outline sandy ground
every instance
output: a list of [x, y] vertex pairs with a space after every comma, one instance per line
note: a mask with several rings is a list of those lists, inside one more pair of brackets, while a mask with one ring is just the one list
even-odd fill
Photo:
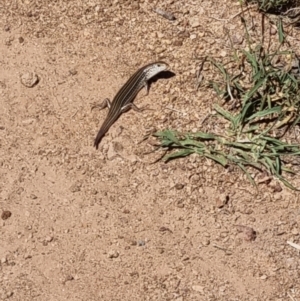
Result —
[[[227, 300], [292, 300], [300, 300], [300, 252], [286, 244], [288, 240], [300, 244], [300, 206], [299, 193], [292, 192], [274, 179], [268, 185], [262, 182], [257, 191], [238, 170], [228, 170], [195, 155], [165, 164], [160, 161], [151, 164], [163, 154], [153, 152], [153, 139], [139, 143], [149, 129], [173, 128], [184, 131], [202, 129], [205, 116], [209, 113], [216, 95], [208, 88], [195, 90], [195, 77], [202, 59], [208, 54], [218, 59], [227, 56], [230, 52], [225, 32], [229, 32], [241, 48], [244, 42], [240, 19], [231, 17], [241, 11], [237, 1], [143, 1], [59, 1], [1, 0], [0, 7], [0, 207], [2, 214], [0, 221], [0, 300], [7, 300]], [[93, 146], [94, 138], [108, 111], [91, 110], [91, 105], [107, 97], [111, 98], [137, 68], [156, 60], [165, 60], [175, 76], [160, 78], [152, 83], [149, 95], [139, 94], [135, 102], [139, 106], [149, 105], [151, 109], [140, 114], [130, 110], [116, 122], [102, 141], [97, 152]], [[158, 7], [173, 13], [177, 20], [170, 21], [152, 11]], [[258, 29], [261, 21], [250, 8], [246, 16]], [[296, 33], [292, 32], [295, 47], [299, 46]], [[293, 183], [300, 186], [299, 179], [295, 178]], [[222, 128], [222, 124], [216, 124], [215, 128]]]

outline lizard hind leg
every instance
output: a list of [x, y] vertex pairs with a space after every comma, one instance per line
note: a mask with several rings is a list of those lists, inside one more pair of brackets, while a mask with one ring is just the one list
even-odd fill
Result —
[[132, 109], [137, 112], [142, 112], [148, 108], [148, 105], [145, 106], [141, 108], [138, 108], [134, 103], [130, 103], [128, 104], [127, 104], [121, 108], [121, 112], [123, 113], [130, 109]]
[[101, 110], [107, 107], [110, 109], [111, 105], [111, 101], [107, 98], [105, 98], [101, 104], [97, 103], [93, 103], [91, 107], [91, 111], [92, 110], [95, 108], [99, 108]]

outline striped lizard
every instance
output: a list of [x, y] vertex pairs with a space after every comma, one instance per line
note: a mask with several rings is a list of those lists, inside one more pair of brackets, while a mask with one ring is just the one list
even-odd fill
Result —
[[94, 141], [94, 145], [98, 150], [98, 146], [106, 132], [107, 132], [113, 123], [118, 119], [121, 114], [131, 108], [141, 112], [132, 102], [140, 90], [144, 87], [146, 88], [146, 95], [148, 95], [149, 90], [149, 86], [148, 81], [154, 76], [168, 68], [168, 64], [164, 62], [158, 61], [147, 65], [141, 68], [132, 75], [128, 80], [121, 88], [114, 98], [112, 102], [107, 98], [106, 98], [101, 105], [96, 105], [101, 109], [107, 107], [109, 108], [109, 112], [98, 133]]

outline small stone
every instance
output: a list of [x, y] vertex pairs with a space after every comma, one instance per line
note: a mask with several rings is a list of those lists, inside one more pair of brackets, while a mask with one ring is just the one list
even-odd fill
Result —
[[65, 280], [61, 283], [66, 284], [66, 282], [74, 280], [74, 277], [71, 275], [67, 275], [65, 279]]
[[236, 44], [242, 44], [243, 42], [243, 38], [244, 40], [243, 36], [239, 35], [233, 35], [232, 40], [233, 43]]
[[9, 25], [5, 25], [4, 27], [4, 31], [8, 32], [9, 30], [10, 32], [10, 28]]
[[215, 228], [217, 229], [221, 229], [221, 225], [219, 223], [215, 223]]
[[155, 50], [156, 53], [159, 54], [165, 51], [165, 49], [161, 47], [157, 47]]
[[193, 40], [197, 38], [197, 35], [195, 34], [191, 34], [190, 37], [191, 40]]
[[182, 200], [179, 200], [177, 203], [177, 207], [180, 208], [184, 208], [184, 204]]
[[36, 73], [32, 72], [26, 72], [22, 74], [20, 80], [21, 78], [21, 83], [26, 87], [31, 88], [38, 84], [39, 80], [39, 79]]
[[145, 244], [146, 244], [144, 240], [139, 240], [137, 243], [138, 246], [145, 246]]
[[70, 69], [69, 72], [69, 74], [73, 76], [77, 74], [79, 72], [75, 69]]
[[162, 232], [167, 232], [167, 231], [171, 233], [173, 233], [172, 230], [171, 230], [167, 227], [163, 226], [159, 228], [159, 231]]
[[175, 188], [178, 190], [180, 190], [184, 188], [184, 184], [178, 183], [176, 185], [175, 183]]
[[91, 194], [96, 195], [98, 194], [98, 192], [94, 187], [91, 191]]
[[46, 236], [45, 241], [47, 242], [51, 242], [53, 240], [53, 236]]
[[8, 291], [10, 292], [7, 292], [6, 297], [7, 299], [13, 296], [13, 292], [12, 291]]
[[277, 182], [273, 185], [270, 185], [274, 193], [275, 192], [276, 193], [277, 192], [281, 192], [282, 190], [282, 189], [281, 185]]
[[200, 176], [197, 174], [193, 174], [195, 175], [191, 176], [191, 178], [190, 178], [193, 183], [198, 183], [200, 179]]
[[23, 120], [22, 123], [22, 124], [27, 125], [33, 124], [32, 123], [36, 120], [32, 118], [28, 118], [30, 119]]
[[275, 35], [277, 33], [277, 29], [276, 28], [272, 26], [270, 30], [270, 34], [273, 35]]
[[159, 254], [163, 254], [164, 253], [164, 249], [163, 248], [159, 248], [158, 251]]
[[32, 199], [37, 199], [37, 196], [33, 194], [31, 194], [30, 197]]
[[204, 239], [202, 242], [203, 245], [206, 246], [210, 245], [210, 240], [208, 239]]
[[115, 150], [112, 143], [109, 143], [109, 145], [107, 153], [107, 159], [111, 161], [118, 157], [118, 153]]
[[10, 211], [6, 210], [2, 212], [1, 216], [2, 220], [6, 220], [11, 217], [12, 213]]
[[89, 29], [85, 28], [83, 31], [83, 35], [86, 37], [87, 37], [91, 34], [90, 33]]
[[217, 197], [216, 202], [217, 209], [218, 207], [219, 209], [224, 207], [224, 205], [226, 205], [229, 199], [229, 197], [223, 194], [221, 194]]
[[177, 40], [173, 41], [173, 46], [182, 46], [183, 44], [183, 40]]
[[220, 52], [220, 56], [225, 57], [227, 56], [227, 52], [225, 50], [221, 50]]
[[137, 156], [133, 154], [125, 154], [123, 158], [124, 158], [128, 161], [133, 165], [137, 163], [139, 161]]
[[132, 2], [131, 8], [137, 10], [139, 10], [140, 6], [140, 4], [136, 1], [137, 2]]
[[5, 45], [7, 46], [11, 46], [14, 39], [13, 37], [7, 37], [9, 38], [5, 39]]
[[122, 144], [121, 143], [116, 141], [117, 142], [113, 142], [113, 145], [114, 151], [118, 153], [123, 151], [124, 148]]
[[191, 287], [193, 288], [192, 289], [197, 292], [204, 293], [204, 287], [203, 286], [195, 285]]
[[190, 24], [192, 28], [196, 28], [200, 26], [201, 23], [200, 22], [199, 17], [196, 16], [189, 19], [189, 24]]
[[24, 259], [29, 259], [33, 257], [29, 254], [25, 254], [24, 257]]
[[242, 225], [236, 225], [238, 231], [244, 234], [243, 235], [244, 240], [249, 241], [254, 241], [256, 238], [256, 231], [254, 231], [254, 229], [250, 227]]
[[299, 233], [298, 229], [297, 228], [293, 228], [291, 232], [292, 232], [293, 235], [298, 235]]
[[74, 183], [70, 188], [70, 190], [72, 193], [79, 192], [81, 189], [81, 185], [77, 183]]
[[111, 259], [115, 258], [118, 258], [119, 257], [119, 253], [117, 251], [113, 250], [112, 250], [108, 252], [108, 258], [113, 258]]
[[3, 264], [7, 262], [7, 258], [6, 257], [2, 257], [4, 258], [1, 258], [1, 264]]
[[19, 39], [19, 43], [21, 43], [21, 45], [24, 41], [24, 38], [23, 37], [19, 37], [18, 41]]

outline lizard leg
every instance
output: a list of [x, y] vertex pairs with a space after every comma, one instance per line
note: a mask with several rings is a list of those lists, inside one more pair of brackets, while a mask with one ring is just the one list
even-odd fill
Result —
[[149, 94], [149, 90], [150, 86], [148, 82], [149, 81], [145, 81], [145, 86], [146, 92], [145, 96], [147, 96]]
[[135, 104], [131, 103], [127, 104], [121, 108], [121, 111], [122, 113], [130, 109], [133, 109], [134, 111], [141, 112], [145, 110], [146, 108], [147, 110], [148, 105], [145, 106], [141, 108], [138, 108]]
[[93, 103], [91, 109], [92, 111], [95, 108], [99, 108], [101, 110], [107, 107], [109, 108], [111, 107], [111, 103], [109, 99], [107, 98], [105, 98], [101, 104], [99, 104]]

